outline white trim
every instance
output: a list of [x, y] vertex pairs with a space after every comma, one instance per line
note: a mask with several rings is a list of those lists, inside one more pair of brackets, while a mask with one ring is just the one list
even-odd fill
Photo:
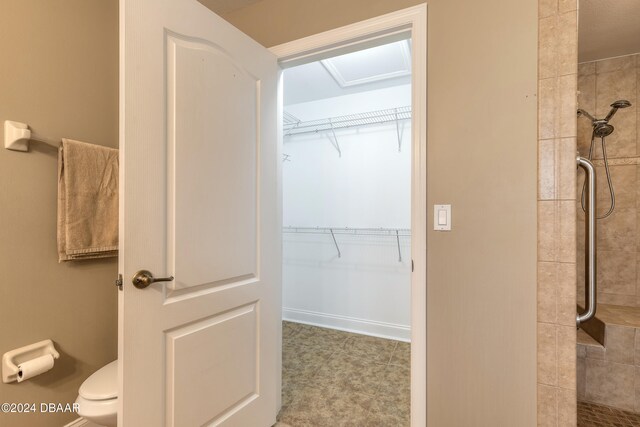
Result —
[[416, 427], [427, 426], [426, 413], [426, 392], [427, 388], [426, 355], [426, 285], [427, 185], [426, 155], [427, 151], [426, 129], [427, 107], [427, 11], [426, 3], [413, 7], [273, 47], [269, 50], [278, 57], [282, 67], [288, 67], [320, 59], [338, 51], [373, 43], [377, 40], [410, 31], [412, 43], [412, 108], [413, 112], [412, 131], [412, 251], [414, 270], [412, 274], [411, 355], [411, 426]]
[[287, 308], [283, 308], [283, 320], [339, 330], [372, 336], [390, 339], [407, 342], [411, 341], [411, 330], [410, 326], [376, 321], [326, 313], [304, 310]]
[[[290, 63], [304, 63], [300, 60], [314, 56], [320, 56], [329, 52], [364, 43], [379, 44], [375, 40], [410, 31], [414, 32], [422, 26], [426, 36], [426, 3], [357, 23], [307, 37], [272, 47], [268, 49], [279, 58], [280, 63], [288, 67]], [[413, 39], [412, 48], [418, 50]], [[426, 50], [426, 37], [424, 42]]]
[[96, 425], [94, 424], [93, 424], [89, 421], [81, 417], [65, 425], [64, 427], [92, 427]]

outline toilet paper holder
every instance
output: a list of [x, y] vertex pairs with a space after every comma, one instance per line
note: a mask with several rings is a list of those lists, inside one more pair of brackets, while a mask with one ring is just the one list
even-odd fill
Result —
[[16, 382], [18, 378], [18, 365], [45, 355], [52, 355], [54, 359], [58, 359], [60, 355], [56, 350], [52, 341], [49, 339], [43, 341], [25, 346], [5, 353], [2, 358], [2, 379], [4, 383]]

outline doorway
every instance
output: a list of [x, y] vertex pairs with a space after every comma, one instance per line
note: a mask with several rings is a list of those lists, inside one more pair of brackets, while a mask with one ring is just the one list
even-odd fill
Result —
[[410, 425], [411, 259], [411, 39], [405, 38], [288, 68], [283, 75], [283, 279], [282, 408], [278, 420], [287, 425]]
[[[281, 78], [281, 95], [284, 99], [282, 145], [283, 177], [287, 179], [288, 167], [296, 168], [294, 155], [303, 145], [291, 145], [285, 138], [313, 139], [313, 135], [285, 136], [302, 117], [296, 117], [296, 112], [302, 115], [302, 111], [287, 107], [287, 69], [370, 48], [405, 41], [412, 54], [410, 59], [411, 83], [409, 103], [411, 120], [406, 120], [402, 129], [403, 135], [398, 139], [398, 128], [395, 113], [401, 114], [401, 109], [394, 111], [394, 117], [386, 130], [395, 132], [395, 136], [387, 140], [389, 155], [409, 155], [410, 191], [410, 222], [408, 236], [400, 236], [400, 255], [398, 251], [398, 237], [376, 236], [341, 235], [327, 228], [340, 226], [326, 222], [322, 228], [319, 222], [297, 222], [304, 217], [284, 215], [283, 242], [285, 246], [291, 242], [294, 249], [299, 243], [285, 241], [306, 239], [321, 241], [325, 257], [333, 256], [335, 262], [344, 261], [342, 253], [363, 254], [355, 250], [366, 242], [355, 243], [357, 239], [387, 239], [386, 244], [395, 243], [395, 257], [387, 260], [398, 264], [400, 259], [410, 261], [410, 318], [403, 338], [393, 337], [389, 330], [362, 331], [362, 325], [340, 316], [319, 316], [311, 306], [293, 311], [288, 305], [294, 301], [287, 296], [287, 282], [291, 277], [284, 277], [283, 299], [285, 324], [283, 331], [286, 340], [299, 333], [298, 337], [358, 332], [373, 341], [395, 338], [398, 342], [394, 351], [404, 346], [410, 367], [410, 425], [426, 425], [426, 228], [427, 224], [426, 183], [426, 7], [419, 6], [407, 9], [270, 48], [277, 57], [284, 72]], [[341, 130], [328, 128], [329, 132], [315, 133], [315, 137], [325, 136], [315, 147], [336, 162], [343, 160], [347, 152], [345, 136], [341, 136]], [[355, 111], [341, 109], [333, 110], [323, 116], [315, 115], [313, 119], [332, 119], [350, 114], [383, 110], [390, 105], [381, 104]], [[374, 228], [402, 227], [388, 223], [376, 224]], [[285, 394], [282, 404], [283, 412], [291, 402]], [[295, 234], [311, 227], [316, 234]], [[402, 238], [410, 244], [405, 254]], [[342, 223], [341, 228], [357, 226]], [[302, 256], [300, 252], [293, 250], [293, 256]], [[287, 348], [283, 348], [286, 366]], [[287, 392], [286, 378], [282, 388]], [[346, 131], [355, 133], [356, 126]], [[399, 108], [402, 102], [391, 107]], [[343, 245], [350, 241], [348, 249]], [[283, 256], [287, 258], [287, 247]], [[325, 367], [324, 374], [331, 369]], [[314, 400], [311, 395], [307, 402]], [[296, 320], [292, 324], [286, 320]], [[307, 330], [317, 328], [311, 333]], [[324, 329], [317, 329], [320, 324]], [[344, 343], [351, 337], [347, 336]]]

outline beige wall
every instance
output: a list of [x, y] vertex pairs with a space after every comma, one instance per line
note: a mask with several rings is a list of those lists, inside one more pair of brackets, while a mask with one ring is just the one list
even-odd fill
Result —
[[[632, 107], [619, 110], [611, 121], [616, 131], [605, 140], [617, 206], [611, 216], [598, 220], [598, 303], [613, 304], [640, 307], [640, 287], [636, 284], [639, 279], [637, 265], [640, 260], [640, 242], [637, 231], [640, 226], [640, 207], [637, 203], [640, 174], [640, 140], [638, 136], [640, 125], [638, 118], [637, 93], [640, 82], [640, 54], [626, 56], [580, 64], [578, 77], [579, 107], [599, 118], [605, 117], [610, 109], [610, 104], [619, 99], [626, 99], [632, 103]], [[580, 206], [580, 194], [583, 182], [582, 177], [578, 183], [577, 193], [578, 235], [578, 302], [584, 302], [584, 269], [580, 267], [584, 261], [584, 214]], [[609, 209], [610, 199], [599, 140], [598, 138], [594, 158], [598, 179], [598, 216], [602, 215]], [[582, 116], [578, 121], [578, 151], [584, 156], [588, 155], [592, 131], [591, 122]]]
[[[319, 0], [310, 1], [289, 0], [262, 0], [250, 6], [221, 15], [227, 20], [260, 43], [269, 47], [374, 17], [397, 10], [424, 3], [423, 0]], [[216, 0], [198, 0], [216, 12]]]
[[[429, 386], [428, 417], [431, 426], [535, 426], [536, 422], [536, 162], [537, 1], [515, 2], [508, 0], [431, 0], [428, 5], [429, 62], [428, 101], [429, 106], [428, 151], [429, 206], [435, 203], [452, 203], [454, 231], [448, 233], [428, 232], [428, 352]], [[416, 4], [411, 1], [337, 1], [303, 2], [292, 0], [264, 0], [254, 5], [225, 15], [228, 20], [267, 47]]]
[[576, 290], [576, 225], [575, 202], [576, 170], [575, 156], [576, 150], [577, 67], [577, 0], [539, 0], [539, 86], [538, 91], [539, 111], [538, 148], [539, 170], [538, 193], [538, 373], [538, 426], [576, 426]]
[[429, 2], [428, 53], [428, 205], [451, 202], [453, 231], [448, 233], [430, 231], [428, 235], [428, 418], [431, 426], [536, 426], [536, 168], [537, 1], [499, 0], [434, 0]]
[[[13, 152], [0, 148], [0, 268], [2, 276], [0, 288], [0, 353], [47, 338], [51, 338], [62, 355], [52, 371], [21, 384], [0, 384], [0, 402], [73, 402], [82, 381], [95, 370], [117, 357], [117, 292], [113, 283], [117, 272], [115, 259], [57, 264], [56, 231], [57, 151], [41, 144], [33, 144], [30, 153]], [[118, 45], [117, 0], [70, 0], [62, 1], [20, 0], [2, 0], [0, 17], [0, 122], [7, 119], [26, 122], [38, 133], [51, 138], [69, 137], [107, 146], [118, 147]], [[16, 427], [61, 426], [78, 416], [72, 414], [24, 415], [0, 415], [0, 425]]]

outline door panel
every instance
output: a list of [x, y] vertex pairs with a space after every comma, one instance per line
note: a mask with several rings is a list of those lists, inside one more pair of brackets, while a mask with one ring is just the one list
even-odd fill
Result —
[[[167, 78], [169, 137], [169, 163], [175, 170], [169, 172], [170, 191], [169, 198], [169, 259], [173, 261], [176, 280], [171, 287], [181, 289], [207, 284], [214, 284], [240, 278], [255, 277], [257, 270], [257, 159], [259, 130], [256, 117], [259, 112], [260, 87], [258, 79], [247, 72], [219, 47], [200, 40], [191, 40], [172, 34], [167, 36]], [[233, 94], [220, 99], [222, 93]], [[202, 233], [207, 228], [210, 233]]]
[[[120, 427], [167, 426], [185, 427], [206, 425], [268, 427], [275, 422], [279, 392], [280, 363], [279, 359], [281, 282], [280, 165], [277, 138], [277, 63], [272, 54], [194, 0], [121, 0], [121, 124], [120, 271], [126, 279], [119, 300]], [[156, 277], [174, 276], [174, 281], [154, 283], [145, 289], [134, 288], [130, 278], [140, 269], [150, 270]]]
[[[257, 304], [251, 304], [167, 332], [167, 407], [170, 424], [178, 426], [198, 426], [224, 418], [228, 418], [258, 397], [257, 357]], [[217, 346], [228, 350], [224, 352], [214, 352], [201, 351], [202, 342], [215, 342]], [[199, 392], [194, 396], [189, 392], [196, 387]], [[237, 335], [236, 331], [246, 331]]]

